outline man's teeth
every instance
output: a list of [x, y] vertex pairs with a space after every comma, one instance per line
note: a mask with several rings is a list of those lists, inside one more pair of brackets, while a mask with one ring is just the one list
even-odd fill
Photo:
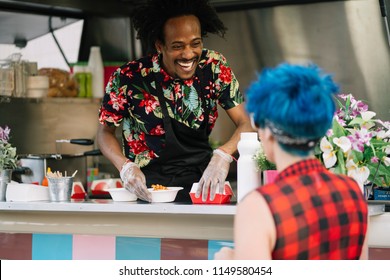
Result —
[[180, 66], [188, 68], [192, 66], [193, 65], [193, 61], [189, 61], [191, 62], [178, 62], [178, 63]]

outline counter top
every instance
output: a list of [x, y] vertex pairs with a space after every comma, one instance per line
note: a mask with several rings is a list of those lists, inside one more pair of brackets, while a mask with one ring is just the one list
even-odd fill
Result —
[[[15, 211], [40, 211], [63, 212], [94, 212], [117, 213], [136, 213], [167, 214], [189, 214], [212, 215], [234, 215], [236, 211], [236, 203], [231, 204], [215, 205], [210, 204], [206, 205], [201, 204], [167, 203], [148, 203], [139, 201], [135, 202], [115, 202], [110, 199], [93, 199], [91, 200], [85, 200], [66, 202], [49, 202], [45, 201], [33, 202], [0, 202], [0, 211], [8, 210]], [[376, 203], [368, 203], [369, 212], [369, 216], [373, 216], [383, 214], [385, 211], [385, 205]]]
[[138, 202], [115, 202], [110, 199], [93, 199], [93, 200], [65, 202], [49, 202], [45, 201], [35, 202], [0, 202], [0, 211], [8, 210], [13, 211], [39, 211], [62, 212], [94, 212], [117, 213], [137, 213], [166, 214], [189, 214], [212, 215], [235, 215], [236, 205], [234, 204], [213, 205], [173, 203], [149, 203], [137, 201]]
[[97, 199], [93, 200], [64, 202], [49, 202], [45, 201], [35, 202], [0, 202], [0, 231], [11, 233], [32, 233], [51, 233], [70, 234], [97, 235], [136, 236], [159, 238], [164, 237], [184, 239], [201, 239], [232, 240], [233, 232], [232, 227], [236, 208], [236, 204], [209, 205], [174, 203], [165, 203], [127, 202], [115, 202], [110, 199]]

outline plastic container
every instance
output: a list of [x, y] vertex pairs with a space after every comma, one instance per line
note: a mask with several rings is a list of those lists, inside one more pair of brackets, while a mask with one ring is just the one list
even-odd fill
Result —
[[48, 93], [49, 85], [49, 76], [38, 75], [36, 76], [29, 76], [27, 82], [27, 97], [36, 98], [38, 98], [47, 97]]
[[168, 187], [168, 189], [166, 190], [155, 190], [152, 188], [148, 188], [148, 191], [151, 193], [152, 197], [152, 202], [164, 202], [164, 203], [168, 202], [172, 202], [174, 201], [176, 197], [178, 192], [184, 188], [181, 187]]
[[6, 195], [6, 201], [22, 202], [29, 201], [48, 201], [50, 200], [49, 196], [49, 192], [48, 188], [43, 186], [32, 184], [20, 183], [12, 182], [8, 184]]
[[110, 188], [106, 190], [110, 193], [110, 194], [113, 200], [114, 201], [118, 201], [122, 202], [127, 201], [135, 201], [137, 200], [137, 196], [126, 189], [124, 188]]
[[238, 148], [239, 156], [237, 163], [237, 202], [239, 203], [248, 193], [261, 185], [261, 173], [258, 169], [254, 156], [260, 147], [260, 143], [258, 139], [258, 134], [255, 132], [243, 132], [237, 147]]
[[92, 94], [94, 98], [102, 98], [104, 94], [104, 66], [100, 50], [100, 47], [96, 46], [92, 46], [90, 50], [90, 53], [88, 61], [88, 66], [92, 74]]
[[92, 90], [93, 92], [92, 85], [92, 74], [90, 68], [87, 66], [75, 65], [73, 69], [74, 76], [78, 84], [78, 97], [85, 98], [89, 98], [93, 97]]
[[215, 200], [210, 200], [210, 192], [209, 194], [206, 200], [207, 201], [203, 201], [201, 196], [197, 198], [196, 196], [196, 192], [198, 189], [199, 183], [193, 183], [190, 193], [190, 196], [193, 204], [225, 204], [230, 203], [231, 199], [233, 195], [233, 191], [232, 189], [229, 181], [225, 181], [223, 193], [217, 192], [216, 193], [214, 199]]

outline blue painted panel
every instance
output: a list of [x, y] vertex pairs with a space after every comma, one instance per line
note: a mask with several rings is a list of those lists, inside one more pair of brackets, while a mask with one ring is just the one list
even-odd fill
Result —
[[218, 251], [223, 247], [227, 247], [234, 248], [234, 244], [233, 241], [219, 240], [209, 240], [208, 243], [208, 258], [209, 260], [213, 260], [214, 258], [214, 254]]
[[116, 237], [116, 259], [119, 260], [160, 260], [161, 250], [161, 238], [147, 238], [125, 237]]
[[32, 260], [72, 260], [72, 247], [73, 239], [72, 235], [68, 234], [33, 234], [32, 239]]

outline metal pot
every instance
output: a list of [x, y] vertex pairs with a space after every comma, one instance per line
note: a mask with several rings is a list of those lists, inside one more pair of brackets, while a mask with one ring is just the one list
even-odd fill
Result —
[[[74, 177], [74, 181], [80, 181], [86, 188], [87, 184], [87, 156], [101, 155], [100, 150], [91, 150], [93, 151], [88, 151], [82, 154], [35, 154], [19, 155], [20, 163], [20, 171], [22, 183], [41, 183], [46, 174], [47, 168], [50, 167], [53, 172], [58, 171], [65, 175], [65, 173], [69, 176], [77, 170], [78, 171]], [[57, 140], [57, 142], [65, 142], [82, 145], [89, 145], [93, 144], [93, 140], [87, 139], [72, 139], [70, 140]]]
[[24, 171], [20, 178], [23, 183], [37, 183], [41, 184], [43, 179], [45, 176], [48, 167], [50, 167], [53, 172], [58, 171], [65, 175], [65, 173], [69, 176], [78, 170], [75, 176], [74, 181], [81, 181], [85, 186], [87, 182], [86, 178], [87, 168], [86, 156], [84, 154], [76, 155], [43, 154], [39, 155], [30, 154], [26, 155], [20, 156], [20, 164]]

